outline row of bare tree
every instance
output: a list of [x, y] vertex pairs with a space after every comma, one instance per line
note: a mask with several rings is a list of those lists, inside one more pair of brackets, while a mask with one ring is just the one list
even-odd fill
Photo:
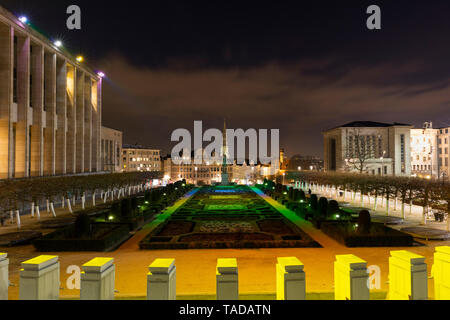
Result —
[[48, 177], [13, 180], [6, 180], [0, 181], [0, 216], [3, 220], [9, 215], [12, 221], [16, 217], [18, 225], [20, 225], [20, 213], [28, 210], [33, 217], [36, 214], [39, 219], [40, 215], [39, 209], [41, 205], [46, 205], [47, 211], [56, 216], [54, 207], [54, 203], [59, 202], [62, 207], [66, 206], [70, 212], [77, 199], [81, 199], [82, 209], [85, 209], [86, 199], [86, 194], [90, 196], [92, 201], [92, 205], [95, 206], [99, 203], [104, 203], [109, 200], [126, 196], [143, 190], [145, 183], [150, 179], [160, 178], [161, 174], [158, 172], [133, 172], [125, 173], [73, 176]]
[[288, 174], [288, 178], [301, 181], [306, 189], [322, 190], [326, 192], [335, 192], [334, 196], [338, 198], [339, 194], [343, 194], [344, 199], [349, 192], [353, 200], [359, 192], [362, 203], [364, 203], [364, 196], [375, 198], [374, 204], [375, 210], [380, 198], [386, 203], [386, 214], [389, 214], [389, 207], [390, 200], [394, 200], [395, 210], [397, 205], [398, 200], [401, 204], [402, 217], [405, 218], [405, 205], [409, 205], [411, 209], [413, 204], [418, 205], [423, 207], [423, 223], [426, 224], [426, 217], [430, 208], [435, 208], [450, 213], [450, 183], [446, 181], [431, 180], [409, 177], [383, 176], [377, 176], [362, 174], [302, 171], [298, 172], [292, 172]]

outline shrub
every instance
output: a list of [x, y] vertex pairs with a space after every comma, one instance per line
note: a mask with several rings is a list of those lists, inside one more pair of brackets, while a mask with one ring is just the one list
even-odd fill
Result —
[[[304, 201], [306, 200], [306, 196], [303, 190], [298, 190], [299, 192], [298, 191], [299, 195], [299, 200], [303, 200]], [[316, 199], [317, 201], [317, 198]]]
[[340, 211], [338, 203], [336, 200], [331, 200], [328, 204], [327, 212], [327, 216], [332, 216], [333, 214], [340, 213]]
[[132, 212], [132, 208], [131, 201], [129, 198], [124, 198], [126, 199], [122, 199], [121, 204], [121, 217], [126, 218], [130, 217]]
[[309, 204], [311, 208], [311, 210], [315, 212], [316, 211], [318, 210], [318, 202], [317, 195], [313, 194], [313, 196], [312, 194], [309, 200]]
[[319, 199], [318, 206], [318, 212], [320, 215], [321, 216], [326, 216], [328, 207], [328, 200], [326, 198], [322, 197]]
[[137, 209], [138, 205], [138, 201], [137, 197], [133, 197], [132, 199], [131, 197], [131, 208], [133, 212]]
[[370, 232], [371, 221], [371, 217], [369, 211], [365, 210], [363, 210], [359, 212], [358, 225], [358, 232], [361, 233], [366, 234]]
[[78, 215], [75, 221], [74, 228], [74, 233], [76, 238], [82, 238], [88, 236], [91, 232], [91, 224], [90, 217], [85, 213], [83, 213]]

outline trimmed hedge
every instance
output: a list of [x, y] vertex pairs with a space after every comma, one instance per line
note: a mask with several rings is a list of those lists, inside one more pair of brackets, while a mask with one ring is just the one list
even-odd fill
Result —
[[348, 247], [407, 247], [412, 246], [414, 241], [412, 236], [397, 230], [387, 227], [381, 223], [372, 223], [368, 234], [358, 232], [354, 227], [354, 223], [342, 222], [324, 222], [322, 225], [321, 230], [326, 234], [340, 243]]
[[75, 238], [74, 233], [74, 227], [72, 226], [59, 230], [44, 236], [40, 239], [35, 240], [32, 242], [38, 252], [68, 252], [89, 251], [102, 252], [109, 251], [117, 247], [129, 238], [129, 227], [123, 224], [105, 223], [91, 223], [93, 233], [98, 232], [104, 232], [99, 238]]

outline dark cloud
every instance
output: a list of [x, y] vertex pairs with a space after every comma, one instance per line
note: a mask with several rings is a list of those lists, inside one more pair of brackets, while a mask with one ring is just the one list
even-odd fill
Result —
[[338, 76], [325, 72], [313, 72], [332, 62], [324, 60], [308, 61], [292, 64], [281, 64], [274, 62], [252, 68], [190, 69], [186, 71], [171, 68], [154, 70], [134, 66], [122, 57], [115, 55], [106, 59], [106, 67], [110, 80], [104, 86], [104, 123], [125, 131], [125, 141], [131, 143], [137, 142], [170, 151], [170, 136], [172, 131], [178, 128], [186, 128], [192, 131], [194, 120], [204, 120], [204, 127], [222, 127], [222, 118], [227, 118], [231, 128], [281, 129], [281, 143], [291, 155], [295, 153], [322, 155], [321, 131], [352, 120], [395, 121], [420, 125], [422, 121], [437, 119], [450, 122], [448, 118], [450, 86], [448, 82], [405, 84], [400, 80], [410, 73], [426, 72], [428, 67], [412, 62], [399, 65], [386, 64], [363, 68], [347, 68]]

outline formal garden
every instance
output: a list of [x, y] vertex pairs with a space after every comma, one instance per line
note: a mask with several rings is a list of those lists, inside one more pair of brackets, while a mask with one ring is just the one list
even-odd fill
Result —
[[[16, 225], [19, 231], [0, 234], [0, 246], [8, 246], [23, 245], [32, 243], [38, 251], [48, 252], [63, 251], [109, 251], [114, 249], [129, 238], [133, 232], [141, 228], [167, 207], [171, 205], [179, 198], [193, 187], [182, 181], [163, 187], [151, 188], [149, 183], [152, 179], [159, 178], [160, 173], [149, 172], [144, 173], [136, 172], [131, 173], [52, 177], [0, 181], [0, 214], [2, 225]], [[36, 221], [37, 225], [33, 230], [21, 230], [21, 225], [24, 215]], [[58, 218], [56, 213], [56, 205], [66, 210], [70, 213]], [[41, 214], [52, 218], [41, 220]]]
[[337, 241], [349, 247], [404, 247], [414, 245], [414, 240], [412, 236], [403, 232], [391, 228], [383, 223], [373, 222], [369, 211], [365, 210], [355, 211], [342, 206], [335, 200], [329, 200], [324, 197], [318, 198], [316, 194], [308, 193], [307, 195], [302, 189], [289, 188], [281, 184], [277, 184], [271, 181], [265, 180], [263, 185], [258, 186], [262, 191], [292, 211], [301, 218], [312, 223], [315, 228], [320, 229], [326, 234]]
[[295, 247], [321, 247], [313, 239], [285, 217], [247, 186], [204, 186], [179, 208], [165, 221], [155, 228], [140, 244], [141, 249], [189, 249], [228, 248], [272, 248]]

